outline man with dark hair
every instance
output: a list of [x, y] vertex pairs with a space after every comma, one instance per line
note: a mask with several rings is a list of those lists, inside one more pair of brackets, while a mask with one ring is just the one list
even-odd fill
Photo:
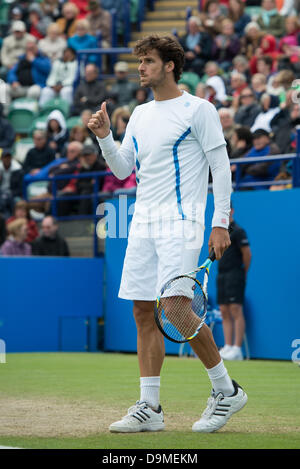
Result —
[[32, 249], [33, 255], [40, 256], [60, 256], [67, 257], [70, 255], [68, 245], [65, 239], [60, 236], [58, 232], [58, 225], [57, 221], [54, 217], [50, 216], [46, 216], [43, 220], [41, 225], [42, 231], [42, 235], [34, 241], [32, 245]]
[[0, 166], [0, 211], [4, 213], [7, 216], [11, 216], [14, 203], [16, 199], [22, 197], [22, 182], [23, 174], [22, 167], [19, 162], [13, 159], [13, 151], [10, 149], [3, 149], [1, 157]]
[[[161, 37], [154, 35], [138, 41], [134, 51], [139, 61], [140, 86], [152, 89], [154, 100], [136, 107], [131, 116], [120, 148], [114, 143], [110, 127], [110, 120], [106, 110], [106, 103], [102, 103], [100, 110], [91, 117], [88, 127], [95, 133], [103, 154], [112, 172], [120, 179], [124, 179], [130, 175], [135, 166], [137, 185], [136, 201], [123, 270], [119, 297], [133, 301], [133, 311], [137, 328], [137, 347], [140, 371], [140, 399], [121, 420], [113, 423], [110, 427], [111, 432], [134, 432], [163, 430], [165, 426], [159, 398], [161, 368], [164, 360], [164, 340], [155, 323], [154, 316], [154, 307], [157, 294], [163, 284], [175, 276], [195, 269], [203, 242], [205, 209], [208, 185], [209, 166], [212, 174], [215, 209], [209, 241], [209, 248], [214, 250], [217, 259], [221, 258], [230, 241], [228, 232], [231, 186], [231, 176], [226, 146], [219, 118], [215, 108], [210, 102], [180, 90], [177, 84], [183, 69], [184, 52], [178, 41], [171, 37]], [[232, 414], [241, 409], [247, 403], [247, 395], [237, 383], [230, 378], [215, 344], [210, 329], [204, 324], [195, 338], [190, 343], [194, 351], [206, 368], [213, 390], [205, 411], [191, 429], [196, 432], [213, 432], [224, 426]], [[227, 412], [216, 412], [220, 404]]]

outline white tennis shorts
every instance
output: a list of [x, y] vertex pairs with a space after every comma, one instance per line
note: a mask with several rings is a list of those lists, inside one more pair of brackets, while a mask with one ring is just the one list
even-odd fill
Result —
[[154, 301], [163, 285], [172, 278], [178, 275], [192, 271], [198, 266], [200, 252], [202, 247], [204, 234], [204, 226], [200, 223], [188, 220], [166, 220], [164, 221], [148, 223], [138, 223], [132, 222], [128, 239], [128, 244], [125, 257], [119, 293], [119, 297], [123, 299], [133, 300]]

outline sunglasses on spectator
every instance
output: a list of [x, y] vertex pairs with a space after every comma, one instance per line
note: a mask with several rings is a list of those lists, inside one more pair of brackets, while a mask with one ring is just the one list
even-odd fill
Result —
[[249, 94], [245, 95], [241, 95], [241, 98], [246, 98], [253, 97], [253, 94]]

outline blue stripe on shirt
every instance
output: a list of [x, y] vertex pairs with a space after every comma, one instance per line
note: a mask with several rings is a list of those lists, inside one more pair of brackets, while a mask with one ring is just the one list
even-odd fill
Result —
[[[137, 171], [139, 171], [140, 167], [140, 161], [139, 163], [138, 159], [136, 155], [136, 179], [137, 183], [139, 183], [139, 179], [137, 175]], [[134, 145], [136, 153], [137, 155], [138, 153], [138, 144], [136, 139], [133, 135], [132, 138]]]
[[180, 182], [180, 170], [178, 156], [178, 148], [180, 144], [191, 132], [191, 127], [189, 127], [179, 138], [176, 142], [173, 147], [173, 155], [175, 168], [176, 182], [176, 189], [177, 203], [179, 214], [181, 215], [182, 219], [186, 219], [182, 209], [181, 199]]

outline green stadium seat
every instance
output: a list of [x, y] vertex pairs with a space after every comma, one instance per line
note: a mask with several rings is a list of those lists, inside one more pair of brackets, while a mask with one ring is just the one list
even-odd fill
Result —
[[55, 98], [48, 101], [44, 104], [40, 110], [39, 115], [41, 116], [47, 114], [47, 115], [54, 110], [60, 110], [66, 119], [68, 117], [69, 113], [69, 108], [70, 106], [68, 102], [60, 98]]
[[0, 8], [0, 22], [3, 23], [8, 23], [9, 21], [9, 11], [10, 5], [7, 3], [3, 3], [5, 2], [1, 1]]
[[46, 130], [47, 125], [47, 121], [49, 113], [45, 114], [47, 115], [40, 115], [34, 119], [31, 123], [30, 134], [32, 134], [34, 130]]
[[66, 122], [67, 128], [69, 130], [70, 130], [74, 127], [78, 125], [81, 125], [82, 127], [83, 123], [82, 120], [80, 116], [73, 116], [69, 118], [68, 118]]
[[186, 84], [190, 89], [191, 94], [195, 95], [197, 85], [200, 81], [200, 78], [196, 73], [192, 72], [183, 72], [181, 77], [179, 81], [179, 83]]
[[36, 113], [28, 109], [11, 109], [8, 115], [8, 119], [17, 133], [24, 134], [28, 134], [30, 131], [32, 124], [33, 119], [36, 117]]
[[18, 109], [18, 110], [22, 109], [26, 109], [31, 111], [35, 113], [37, 116], [38, 110], [38, 100], [33, 99], [24, 97], [25, 98], [18, 98], [13, 100], [10, 105], [9, 110]]

